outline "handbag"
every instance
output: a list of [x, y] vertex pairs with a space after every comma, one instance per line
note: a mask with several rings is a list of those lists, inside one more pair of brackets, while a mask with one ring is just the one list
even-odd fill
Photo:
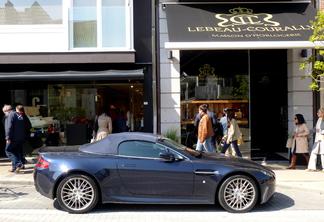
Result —
[[290, 149], [291, 147], [292, 149], [293, 142], [293, 138], [289, 137], [287, 140], [286, 144], [286, 148]]
[[239, 145], [243, 145], [244, 144], [243, 135], [241, 134], [238, 139], [237, 144]]

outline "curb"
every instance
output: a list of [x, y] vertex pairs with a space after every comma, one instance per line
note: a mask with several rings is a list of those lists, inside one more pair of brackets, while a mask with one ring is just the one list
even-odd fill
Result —
[[18, 180], [0, 180], [0, 185], [34, 185], [34, 181]]
[[324, 194], [324, 190], [322, 190], [306, 187], [308, 188], [304, 188], [297, 186], [292, 186], [288, 185], [276, 184], [276, 187], [284, 188], [288, 189], [292, 189], [302, 191], [315, 192], [319, 192], [320, 194]]

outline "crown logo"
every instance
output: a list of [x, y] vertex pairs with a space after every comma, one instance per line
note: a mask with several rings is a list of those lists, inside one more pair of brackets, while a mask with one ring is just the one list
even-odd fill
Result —
[[230, 13], [234, 15], [243, 14], [252, 14], [253, 12], [253, 10], [252, 9], [237, 7], [239, 8], [234, 8], [229, 10]]

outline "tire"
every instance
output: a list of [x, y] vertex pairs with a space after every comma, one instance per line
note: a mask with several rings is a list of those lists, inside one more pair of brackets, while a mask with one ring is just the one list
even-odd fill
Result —
[[94, 181], [90, 177], [80, 174], [75, 174], [65, 177], [59, 184], [56, 192], [56, 196], [59, 204], [62, 209], [68, 212], [73, 213], [80, 214], [85, 213], [90, 211], [97, 205], [98, 199], [98, 189]]
[[233, 213], [242, 213], [250, 211], [256, 204], [258, 200], [258, 189], [256, 184], [254, 180], [247, 176], [243, 175], [235, 175], [229, 177], [222, 183], [218, 193], [218, 200], [220, 205], [227, 211]]

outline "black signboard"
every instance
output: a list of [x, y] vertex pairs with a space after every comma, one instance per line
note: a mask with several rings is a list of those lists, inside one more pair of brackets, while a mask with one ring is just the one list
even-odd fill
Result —
[[312, 31], [312, 27], [309, 22], [315, 18], [316, 11], [311, 4], [291, 4], [279, 3], [273, 4], [267, 3], [259, 4], [256, 3], [252, 4], [187, 4], [167, 4], [165, 9], [167, 18], [167, 23], [169, 35], [169, 42], [207, 42], [240, 41], [308, 41]]

